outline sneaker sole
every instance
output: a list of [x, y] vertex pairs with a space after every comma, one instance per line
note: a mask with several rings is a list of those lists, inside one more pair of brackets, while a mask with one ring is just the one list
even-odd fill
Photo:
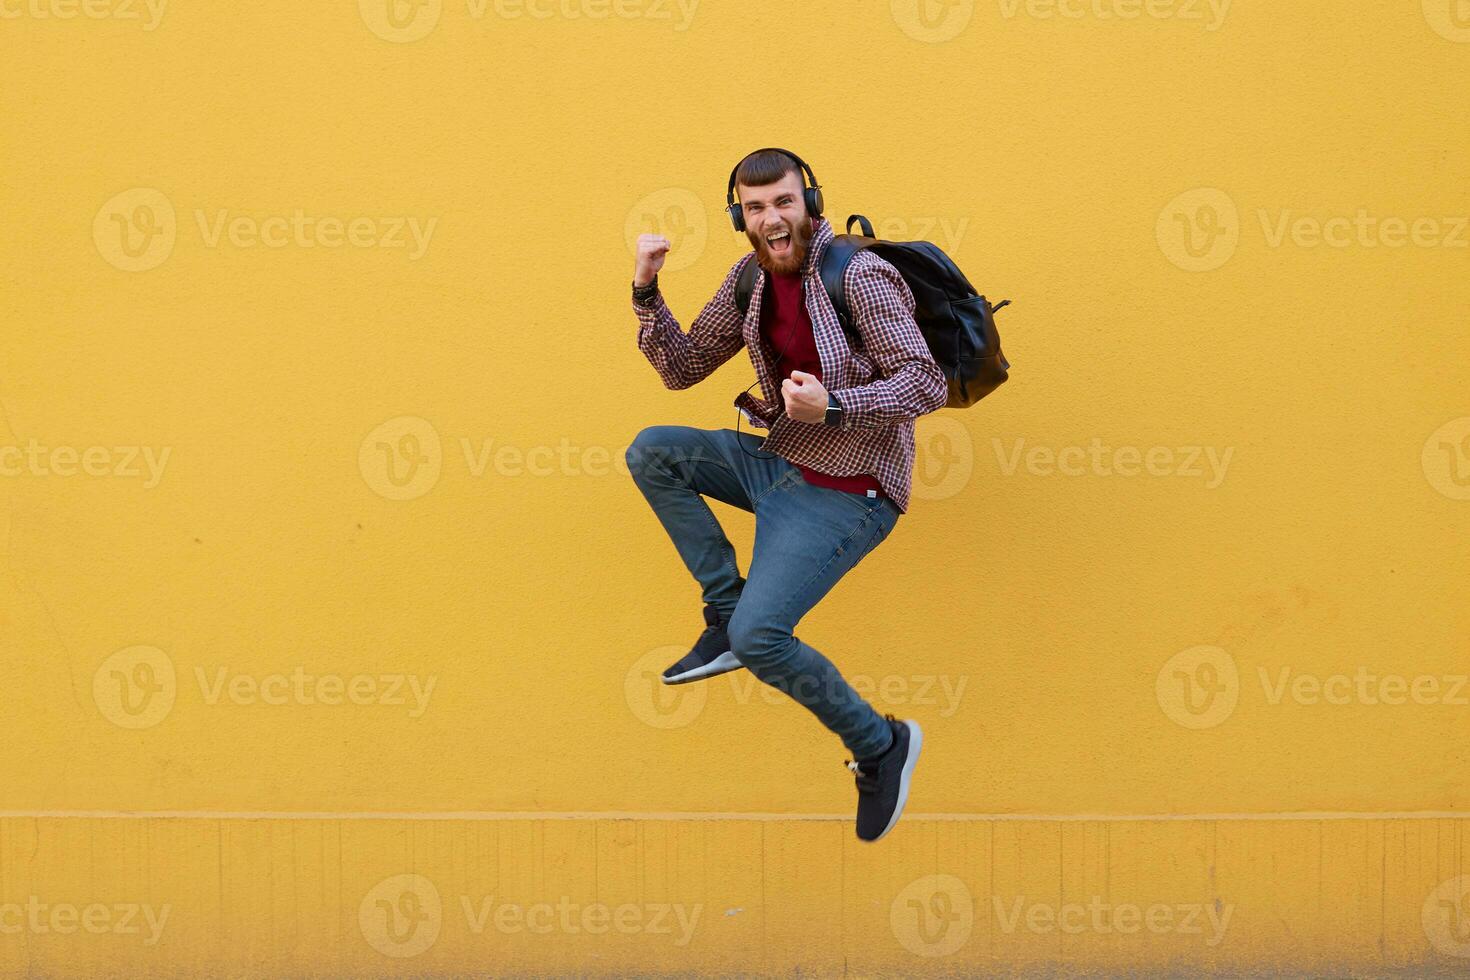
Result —
[[898, 821], [906, 805], [912, 773], [922, 746], [922, 731], [917, 722], [907, 719], [904, 723], [909, 729], [909, 742], [907, 756], [901, 774], [897, 803], [888, 823], [882, 832], [870, 842], [880, 840], [892, 830]]
[[679, 674], [662, 677], [662, 682], [666, 685], [676, 685], [698, 680], [739, 669], [743, 667], [732, 651], [726, 651], [707, 663]]

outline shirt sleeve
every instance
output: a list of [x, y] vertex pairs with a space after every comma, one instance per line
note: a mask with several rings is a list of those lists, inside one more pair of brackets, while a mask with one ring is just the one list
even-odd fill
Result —
[[915, 302], [911, 290], [893, 265], [878, 256], [864, 250], [853, 257], [843, 279], [852, 321], [862, 340], [864, 354], [875, 361], [881, 378], [864, 385], [833, 391], [842, 406], [842, 429], [881, 427], [932, 412], [943, 406], [948, 398], [948, 382], [931, 353], [914, 317]]
[[654, 306], [645, 307], [632, 303], [639, 323], [637, 345], [657, 371], [666, 387], [675, 390], [687, 388], [703, 380], [744, 346], [742, 330], [743, 317], [734, 301], [734, 286], [747, 255], [734, 265], [713, 297], [694, 320], [688, 332], [683, 332], [661, 294], [656, 294]]

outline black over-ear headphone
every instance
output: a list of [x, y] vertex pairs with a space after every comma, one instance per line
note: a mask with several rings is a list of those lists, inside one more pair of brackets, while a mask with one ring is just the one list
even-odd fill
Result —
[[[806, 210], [811, 217], [816, 218], [821, 216], [824, 204], [820, 187], [811, 168], [799, 157], [790, 151], [774, 147], [767, 147], [748, 154], [742, 161], [752, 155], [769, 150], [781, 153], [792, 159], [799, 166], [799, 176], [804, 172], [803, 183], [803, 197]], [[727, 191], [727, 209], [736, 232], [744, 232], [746, 228], [742, 207], [735, 199], [736, 174], [741, 164], [737, 164], [730, 174]]]

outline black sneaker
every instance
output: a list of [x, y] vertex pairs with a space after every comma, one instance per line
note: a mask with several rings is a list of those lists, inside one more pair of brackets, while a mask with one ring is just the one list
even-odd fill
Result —
[[690, 652], [662, 673], [662, 682], [667, 685], [676, 685], [710, 677], [738, 669], [743, 666], [732, 652], [725, 626], [717, 609], [709, 604], [704, 607], [704, 616], [707, 626]]
[[856, 774], [855, 780], [859, 795], [856, 823], [856, 832], [859, 839], [870, 842], [881, 839], [895, 826], [906, 804], [912, 772], [921, 749], [922, 735], [919, 725], [912, 720], [898, 721], [890, 714], [884, 716], [893, 732], [893, 742], [888, 750], [873, 758], [861, 760], [846, 760], [847, 767]]

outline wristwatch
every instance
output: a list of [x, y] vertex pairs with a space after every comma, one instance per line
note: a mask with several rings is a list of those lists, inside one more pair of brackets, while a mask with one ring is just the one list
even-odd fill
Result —
[[658, 293], [658, 283], [657, 274], [649, 283], [643, 286], [633, 284], [632, 289], [633, 301], [643, 307], [650, 308], [656, 305], [656, 297]]
[[825, 413], [824, 422], [827, 426], [835, 428], [841, 428], [843, 415], [843, 409], [841, 403], [836, 399], [835, 394], [829, 391], [829, 401]]

